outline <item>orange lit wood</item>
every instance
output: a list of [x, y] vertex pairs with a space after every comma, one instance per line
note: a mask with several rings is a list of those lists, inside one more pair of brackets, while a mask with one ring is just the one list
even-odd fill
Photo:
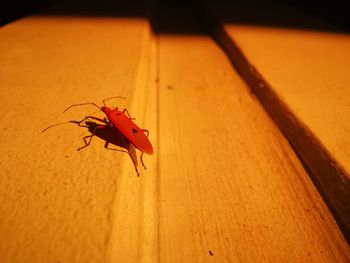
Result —
[[148, 185], [155, 179], [153, 166], [154, 156], [144, 158], [148, 167], [146, 171], [140, 168], [141, 178], [137, 177], [129, 157], [125, 154], [104, 149], [104, 142], [95, 138], [89, 147], [79, 152], [75, 150], [83, 144], [82, 136], [89, 135], [88, 130], [69, 124], [53, 128], [42, 134], [42, 129], [51, 124], [64, 121], [80, 119], [97, 109], [88, 106], [74, 109], [62, 114], [66, 107], [74, 103], [93, 101], [100, 104], [102, 99], [114, 95], [124, 96], [128, 99], [109, 101], [110, 105], [127, 107], [139, 125], [150, 130], [150, 139], [156, 147], [154, 89], [148, 88], [150, 40], [150, 29], [147, 19], [132, 18], [81, 16], [61, 16], [39, 15], [28, 17], [0, 28], [1, 131], [0, 163], [0, 262], [138, 262], [141, 255], [147, 262], [154, 262], [154, 217], [154, 200], [145, 193], [146, 189], [151, 192], [154, 184]]
[[[327, 208], [288, 143], [232, 68], [228, 60], [212, 39], [200, 32], [192, 20], [176, 14], [192, 29], [192, 34], [168, 34], [161, 32], [157, 37], [153, 35], [146, 19], [111, 17], [32, 16], [0, 28], [0, 103], [1, 124], [0, 229], [0, 262], [200, 262], [213, 261], [218, 262], [279, 261], [344, 262], [348, 260], [349, 249]], [[85, 129], [69, 124], [53, 128], [42, 134], [42, 129], [53, 123], [70, 120], [78, 120], [96, 109], [88, 107], [75, 108], [64, 114], [60, 113], [70, 104], [93, 101], [99, 103], [103, 98], [115, 95], [126, 96], [128, 100], [110, 101], [111, 105], [127, 108], [140, 126], [148, 129], [156, 153], [152, 156], [144, 156], [148, 170], [141, 169], [138, 178], [127, 154], [105, 150], [101, 140], [93, 139], [91, 146], [79, 152], [75, 149], [83, 145], [82, 137], [89, 134]]]
[[[348, 237], [350, 239], [350, 125], [349, 119], [350, 111], [350, 91], [349, 87], [350, 77], [348, 73], [350, 57], [350, 36], [338, 33], [339, 29], [322, 21], [277, 3], [262, 2], [257, 6], [228, 3], [224, 6], [215, 0], [210, 5], [211, 11], [223, 21], [224, 31], [219, 27], [214, 27], [213, 33], [232, 59], [237, 69], [250, 85], [259, 99], [281, 129], [286, 135], [309, 168], [312, 176]], [[245, 57], [240, 56], [237, 46], [243, 53]]]
[[216, 262], [253, 262], [262, 261], [277, 262], [288, 261], [333, 262], [349, 260], [349, 248], [326, 206], [288, 143], [232, 68], [231, 64], [213, 40], [199, 31], [195, 32], [195, 25], [182, 13], [174, 16], [163, 16], [170, 20], [177, 16], [181, 17], [181, 21], [192, 29], [192, 35], [172, 35], [167, 33], [165, 28], [159, 38], [159, 189], [160, 193], [159, 200], [159, 254], [160, 262], [208, 262], [212, 260]]

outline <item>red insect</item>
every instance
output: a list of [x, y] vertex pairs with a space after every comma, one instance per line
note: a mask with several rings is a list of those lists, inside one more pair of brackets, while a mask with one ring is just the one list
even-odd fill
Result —
[[[111, 148], [110, 149], [109, 144], [112, 144], [126, 149], [133, 163], [138, 176], [140, 175], [137, 168], [138, 164], [135, 148], [121, 133], [119, 130], [112, 126], [108, 125], [104, 125], [93, 122], [88, 121], [83, 124], [78, 121], [70, 121], [70, 123], [75, 123], [82, 127], [87, 127], [90, 132], [92, 134], [84, 137], [83, 138], [85, 145], [76, 150], [80, 150], [90, 145], [92, 138], [96, 136], [105, 141], [105, 149], [126, 152], [123, 150]], [[143, 166], [146, 169], [141, 155], [140, 159]]]
[[153, 148], [148, 138], [149, 132], [148, 130], [139, 128], [132, 120], [134, 120], [130, 116], [129, 112], [125, 109], [121, 111], [118, 107], [114, 108], [110, 108], [105, 105], [106, 101], [113, 98], [125, 98], [123, 97], [115, 96], [113, 97], [107, 98], [103, 100], [104, 106], [100, 107], [94, 103], [84, 103], [74, 104], [68, 107], [64, 112], [65, 112], [71, 108], [77, 106], [88, 105], [92, 105], [98, 108], [106, 114], [108, 121], [94, 116], [87, 116], [80, 122], [82, 122], [88, 119], [92, 119], [100, 121], [107, 125], [111, 125], [118, 129], [131, 143], [143, 153], [149, 154], [153, 154]]
[[[148, 138], [149, 132], [148, 130], [139, 128], [134, 122], [127, 110], [128, 109], [120, 110], [119, 111], [118, 107], [114, 108], [110, 108], [106, 106], [105, 102], [110, 99], [115, 98], [122, 98], [124, 97], [115, 96], [103, 100], [103, 105], [105, 106], [100, 107], [94, 103], [86, 103], [74, 104], [68, 107], [64, 112], [75, 106], [92, 105], [98, 108], [105, 113], [108, 120], [99, 118], [94, 116], [86, 116], [83, 120], [76, 122], [75, 120], [70, 122], [76, 123], [80, 126], [88, 127], [92, 135], [84, 137], [85, 146], [79, 148], [78, 150], [87, 147], [90, 143], [93, 136], [96, 135], [101, 138], [98, 134], [99, 133], [103, 135], [102, 133], [115, 134], [115, 136], [119, 136], [119, 132], [122, 136], [121, 138], [125, 141], [125, 146], [130, 144], [134, 146], [142, 152], [140, 159], [144, 167], [144, 164], [142, 158], [144, 153], [149, 154], [153, 154], [153, 148]], [[85, 121], [90, 119], [96, 120], [103, 123], [105, 125], [99, 125], [93, 122], [86, 122], [84, 126], [81, 124]], [[135, 159], [128, 148], [129, 155], [131, 156], [137, 172], [137, 162], [135, 166]], [[105, 147], [108, 148], [108, 140], [105, 139], [106, 143]], [[44, 131], [51, 127], [56, 125], [52, 125], [42, 131]], [[89, 136], [90, 138], [89, 142], [85, 141]]]

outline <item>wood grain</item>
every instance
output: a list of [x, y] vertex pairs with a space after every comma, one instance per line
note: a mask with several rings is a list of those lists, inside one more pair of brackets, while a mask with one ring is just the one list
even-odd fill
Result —
[[216, 39], [223, 47], [240, 74], [254, 91], [262, 104], [289, 140], [310, 171], [308, 171], [332, 211], [348, 240], [350, 240], [350, 164], [349, 134], [350, 130], [348, 121], [350, 89], [346, 88], [349, 78], [347, 71], [349, 64], [350, 39], [346, 34], [342, 34], [339, 29], [316, 18], [291, 8], [272, 1], [261, 3], [241, 4], [217, 2], [212, 1], [209, 5], [211, 12], [221, 19], [222, 26], [211, 20], [209, 24]]
[[[0, 113], [2, 117], [0, 141], [1, 170], [0, 183], [0, 262], [208, 262], [266, 262], [283, 261], [294, 262], [349, 262], [349, 249], [331, 214], [288, 143], [245, 84], [234, 71], [227, 57], [211, 38], [204, 34], [186, 10], [169, 8], [154, 18], [156, 35], [152, 31], [146, 18], [110, 16], [36, 15], [19, 20], [0, 29], [0, 68], [1, 94]], [[42, 134], [42, 129], [53, 123], [80, 119], [96, 110], [87, 106], [61, 113], [69, 104], [92, 101], [98, 103], [104, 98], [113, 95], [126, 96], [128, 100], [110, 101], [110, 105], [126, 106], [140, 127], [149, 129], [155, 155], [144, 157], [147, 169], [140, 168], [140, 178], [136, 174], [130, 158], [125, 154], [104, 149], [104, 142], [95, 138], [89, 147], [79, 152], [75, 149], [83, 145], [82, 137], [90, 134], [86, 129], [69, 124], [55, 127]], [[170, 30], [166, 25], [176, 26]]]
[[[154, 115], [146, 96], [147, 92], [139, 94], [139, 88], [143, 88], [142, 81], [146, 60], [144, 49], [149, 47], [150, 29], [147, 19], [108, 16], [72, 15], [55, 15], [41, 14], [25, 18], [3, 27], [0, 31], [0, 61], [1, 96], [0, 110], [2, 118], [1, 124], [0, 207], [0, 262], [113, 262], [121, 250], [121, 257], [130, 257], [129, 262], [138, 262], [139, 249], [151, 253], [146, 244], [137, 239], [142, 231], [142, 223], [148, 210], [140, 210], [138, 205], [148, 200], [139, 189], [145, 189], [147, 180], [153, 180], [152, 173], [152, 158], [144, 157], [149, 169], [145, 172], [141, 169], [142, 179], [137, 177], [130, 159], [126, 154], [103, 149], [104, 141], [93, 139], [90, 147], [78, 152], [77, 148], [83, 145], [82, 137], [90, 133], [85, 129], [69, 124], [53, 128], [44, 133], [40, 131], [52, 123], [81, 119], [97, 109], [90, 107], [75, 108], [62, 115], [62, 111], [70, 104], [93, 101], [100, 104], [102, 99], [114, 95], [126, 96], [128, 100], [110, 101], [110, 105], [126, 106], [142, 127], [144, 116]], [[149, 126], [153, 142], [155, 129]], [[148, 228], [155, 229], [151, 221]], [[134, 109], [143, 105], [137, 113]], [[147, 111], [143, 112], [147, 103]]]
[[[290, 261], [333, 262], [349, 260], [349, 248], [323, 201], [288, 143], [232, 68], [229, 61], [214, 41], [200, 31], [198, 25], [196, 34], [175, 35], [167, 32], [167, 28], [160, 28], [159, 43], [159, 173], [160, 193], [159, 244], [160, 262], [245, 262], [268, 261], [273, 262]], [[181, 17], [180, 28], [183, 23], [195, 30], [196, 24], [181, 12], [177, 13], [161, 14], [167, 21], [160, 19], [159, 23], [167, 25], [169, 21], [176, 21], [176, 17]]]

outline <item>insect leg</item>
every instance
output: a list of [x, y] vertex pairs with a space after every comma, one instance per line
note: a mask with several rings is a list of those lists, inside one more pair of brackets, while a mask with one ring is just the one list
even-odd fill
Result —
[[107, 140], [104, 146], [106, 149], [111, 150], [123, 152], [128, 153], [128, 151], [119, 149], [112, 148], [108, 147], [109, 143]]
[[[77, 149], [79, 151], [84, 148], [85, 148], [90, 145], [91, 141], [93, 136], [96, 136], [93, 134], [91, 135], [90, 135], [83, 137], [83, 138], [85, 145]], [[89, 138], [89, 141], [86, 140]]]
[[[135, 171], [136, 169], [137, 176], [139, 176], [139, 173], [137, 167], [137, 163], [136, 165], [135, 161], [129, 151], [120, 150], [118, 149], [110, 148], [108, 147], [109, 143], [107, 140], [104, 147], [109, 150], [112, 150], [124, 152], [129, 154], [130, 158], [131, 158], [134, 165]], [[123, 137], [121, 136], [122, 139], [125, 145], [126, 147], [127, 145]]]
[[71, 121], [69, 122], [78, 124], [78, 126], [83, 127], [88, 127], [86, 125], [82, 124], [82, 123], [90, 118], [86, 117], [85, 118], [79, 121]]
[[[90, 145], [92, 138], [95, 136], [96, 128], [95, 126], [92, 132], [92, 135], [90, 135], [83, 137], [83, 138], [85, 145], [77, 149], [78, 151], [84, 148], [85, 148]], [[87, 141], [87, 138], [89, 138], [89, 141]]]
[[143, 158], [143, 154], [144, 154], [142, 151], [140, 158], [142, 164], [145, 170], [146, 169], [147, 169], [144, 163]]
[[[146, 169], [147, 169], [144, 163], [143, 158], [143, 154], [144, 154], [142, 151], [140, 158], [142, 164], [145, 170]], [[145, 133], [147, 138], [149, 137], [149, 131], [146, 129], [141, 129], [141, 131]]]
[[84, 120], [83, 121], [87, 119], [90, 119], [97, 120], [103, 123], [108, 124], [110, 123], [105, 119], [103, 119], [93, 116], [86, 116]]
[[87, 120], [97, 120], [106, 124], [109, 124], [109, 122], [103, 119], [98, 118], [93, 116], [86, 116], [86, 117], [79, 121], [70, 121], [68, 122], [78, 124], [79, 127], [83, 127], [87, 128], [90, 126], [87, 126], [84, 122]]
[[147, 139], [149, 135], [149, 130], [145, 129], [141, 129], [142, 132], [146, 133]]
[[129, 118], [131, 120], [136, 120], [136, 118], [132, 118], [127, 109], [125, 109], [124, 108], [123, 113], [127, 113], [126, 114]]

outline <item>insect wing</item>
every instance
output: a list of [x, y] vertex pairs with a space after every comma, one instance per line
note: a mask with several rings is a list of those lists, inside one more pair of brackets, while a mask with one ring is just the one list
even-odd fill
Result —
[[127, 147], [127, 152], [128, 150], [129, 155], [132, 160], [136, 170], [137, 170], [138, 163], [137, 156], [135, 148], [133, 144], [129, 143]]
[[122, 134], [137, 148], [143, 152], [148, 154], [152, 154], [153, 152], [153, 148], [150, 142], [144, 132], [132, 121], [123, 113], [120, 113], [116, 114], [108, 114], [107, 117], [112, 124], [121, 131]]

